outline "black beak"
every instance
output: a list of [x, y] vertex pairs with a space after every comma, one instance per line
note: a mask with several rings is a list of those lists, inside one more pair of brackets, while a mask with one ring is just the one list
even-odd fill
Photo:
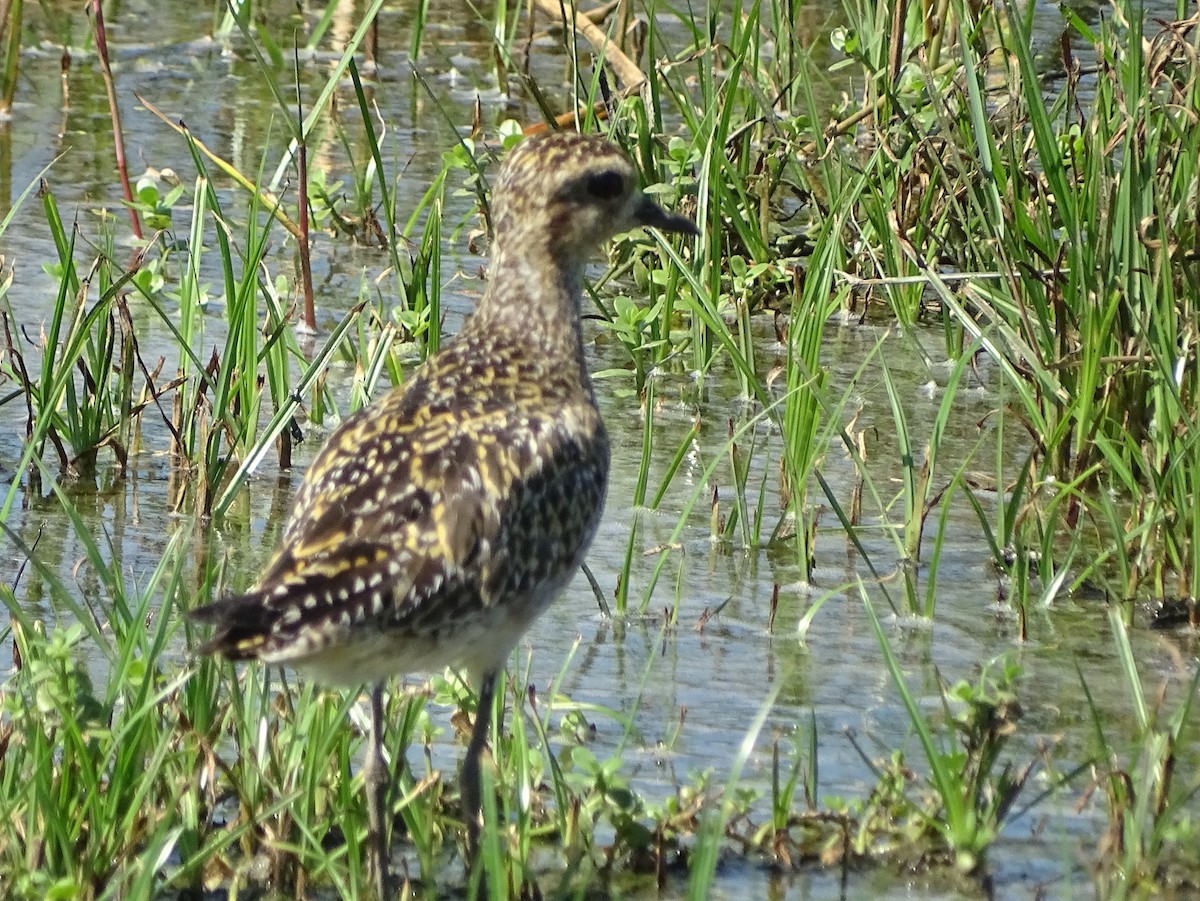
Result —
[[663, 231], [694, 236], [699, 236], [699, 231], [694, 222], [687, 217], [666, 211], [644, 194], [642, 200], [635, 212], [635, 219], [639, 225], [657, 228]]

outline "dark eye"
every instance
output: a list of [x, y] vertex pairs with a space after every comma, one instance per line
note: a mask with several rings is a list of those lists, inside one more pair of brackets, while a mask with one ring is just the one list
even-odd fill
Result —
[[608, 170], [588, 177], [586, 184], [586, 190], [593, 197], [600, 200], [609, 201], [617, 198], [623, 193], [625, 186], [624, 179], [621, 174], [613, 170]]

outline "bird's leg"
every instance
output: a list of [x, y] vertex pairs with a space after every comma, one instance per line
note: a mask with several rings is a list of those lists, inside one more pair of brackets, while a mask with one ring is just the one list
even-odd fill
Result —
[[477, 712], [466, 754], [462, 766], [460, 778], [460, 794], [467, 831], [468, 865], [473, 865], [477, 858], [482, 815], [480, 777], [480, 758], [486, 742], [486, 736], [491, 718], [497, 673], [493, 671], [484, 675], [480, 683]]
[[368, 853], [377, 893], [381, 901], [385, 900], [389, 875], [388, 855], [389, 851], [387, 821], [389, 779], [383, 754], [384, 683], [380, 682], [372, 686], [370, 697], [371, 726], [365, 764], [365, 784], [368, 806]]

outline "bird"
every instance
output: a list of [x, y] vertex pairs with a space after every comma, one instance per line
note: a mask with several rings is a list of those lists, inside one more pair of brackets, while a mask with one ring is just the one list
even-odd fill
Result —
[[460, 796], [466, 825], [468, 866], [477, 854], [481, 820], [480, 765], [498, 679], [521, 636], [572, 581], [597, 530], [606, 500], [610, 447], [585, 361], [581, 308], [586, 266], [605, 240], [641, 226], [695, 237], [694, 221], [660, 206], [639, 186], [637, 169], [621, 147], [598, 135], [559, 131], [525, 139], [508, 153], [495, 180], [491, 202], [492, 240], [484, 294], [458, 333], [399, 386], [339, 424], [306, 471], [274, 554], [251, 590], [192, 610], [189, 619], [215, 628], [193, 653], [285, 666], [328, 685], [370, 685], [371, 726], [364, 766], [368, 813], [368, 858], [381, 899], [388, 884], [387, 792], [390, 785], [382, 750], [384, 685], [392, 676], [456, 669], [477, 688], [478, 705], [460, 775]]

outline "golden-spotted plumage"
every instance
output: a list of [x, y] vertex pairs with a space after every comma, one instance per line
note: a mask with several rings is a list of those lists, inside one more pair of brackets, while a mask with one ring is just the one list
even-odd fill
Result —
[[[609, 445], [589, 388], [562, 376], [562, 362], [542, 355], [537, 347], [489, 335], [473, 340], [469, 327], [402, 388], [352, 417], [335, 432], [306, 475], [278, 551], [251, 594], [224, 602], [220, 633], [203, 649], [295, 665], [327, 680], [344, 683], [376, 681], [396, 673], [452, 665], [478, 673], [501, 665], [511, 648], [497, 645], [494, 613], [523, 630], [551, 599], [544, 589], [574, 573], [595, 530], [603, 504]], [[484, 631], [470, 629], [473, 617], [489, 627]], [[363, 660], [354, 650], [358, 643], [371, 652]], [[394, 644], [390, 655], [373, 651]]]
[[[481, 707], [462, 774], [464, 805], [472, 848], [478, 822], [478, 764], [495, 678], [520, 636], [574, 576], [597, 527], [605, 499], [610, 450], [584, 362], [580, 312], [584, 266], [604, 238], [643, 224], [694, 234], [692, 222], [662, 210], [637, 189], [635, 169], [619, 149], [597, 137], [560, 133], [526, 141], [509, 155], [495, 183], [492, 207], [494, 238], [485, 295], [461, 332], [402, 386], [347, 420], [334, 432], [305, 475], [278, 550], [251, 592], [193, 611], [192, 618], [216, 625], [215, 634], [198, 651], [293, 666], [324, 680], [345, 683], [380, 682], [391, 675], [454, 666], [478, 678]], [[382, 831], [381, 791], [372, 802], [372, 830]], [[384, 838], [376, 834], [377, 874], [385, 873]], [[380, 766], [376, 721], [371, 765]], [[378, 688], [373, 698], [373, 716], [383, 708]]]

